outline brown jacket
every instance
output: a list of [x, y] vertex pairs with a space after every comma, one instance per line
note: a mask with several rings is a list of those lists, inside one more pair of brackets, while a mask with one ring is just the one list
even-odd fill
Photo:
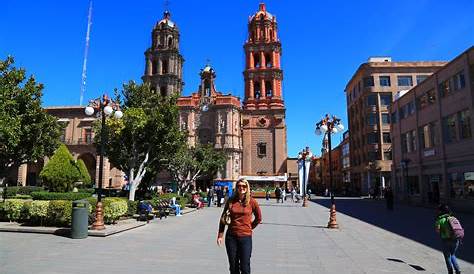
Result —
[[[248, 206], [244, 206], [241, 202], [229, 200], [226, 204], [224, 208], [223, 215], [229, 206], [230, 212], [231, 222], [228, 229], [231, 234], [238, 237], [251, 236], [252, 234], [252, 230], [260, 223], [262, 219], [260, 207], [255, 199], [251, 198]], [[225, 228], [225, 224], [219, 222], [219, 229], [218, 236], [222, 238]], [[252, 222], [252, 213], [255, 217]]]

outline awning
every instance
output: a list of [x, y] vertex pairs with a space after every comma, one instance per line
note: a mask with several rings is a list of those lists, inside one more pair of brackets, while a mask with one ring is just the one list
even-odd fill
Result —
[[244, 179], [248, 181], [269, 181], [286, 182], [287, 180], [287, 176], [285, 175], [281, 176], [240, 176], [239, 179]]

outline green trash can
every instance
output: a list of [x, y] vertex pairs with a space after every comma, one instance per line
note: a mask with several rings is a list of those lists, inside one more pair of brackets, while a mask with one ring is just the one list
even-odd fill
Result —
[[71, 228], [71, 239], [80, 239], [87, 238], [88, 234], [88, 223], [89, 205], [88, 201], [84, 200], [78, 200], [72, 202]]

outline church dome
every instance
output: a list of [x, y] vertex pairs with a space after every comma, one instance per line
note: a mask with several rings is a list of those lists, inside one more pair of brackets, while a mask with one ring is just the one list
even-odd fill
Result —
[[168, 26], [166, 27], [174, 28], [176, 26], [174, 22], [170, 20], [171, 15], [169, 11], [165, 11], [164, 14], [163, 19], [158, 22], [155, 27], [155, 28], [159, 28], [163, 26]]
[[270, 13], [266, 11], [266, 8], [265, 3], [260, 3], [259, 7], [259, 11], [257, 11], [257, 13], [250, 17], [252, 21], [256, 19], [258, 20], [259, 19], [273, 20], [274, 18], [274, 16]]

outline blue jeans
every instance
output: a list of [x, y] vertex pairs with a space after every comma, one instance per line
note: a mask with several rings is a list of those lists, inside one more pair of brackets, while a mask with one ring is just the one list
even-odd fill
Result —
[[250, 274], [250, 260], [252, 249], [252, 236], [238, 237], [229, 233], [226, 233], [225, 242], [229, 265], [230, 274]]
[[449, 274], [452, 274], [454, 269], [456, 273], [460, 273], [460, 270], [455, 254], [459, 246], [459, 240], [443, 239], [442, 240], [442, 247], [443, 253], [448, 271]]
[[175, 209], [176, 214], [174, 215], [181, 215], [180, 209], [180, 205], [171, 205], [170, 207], [174, 209]]

